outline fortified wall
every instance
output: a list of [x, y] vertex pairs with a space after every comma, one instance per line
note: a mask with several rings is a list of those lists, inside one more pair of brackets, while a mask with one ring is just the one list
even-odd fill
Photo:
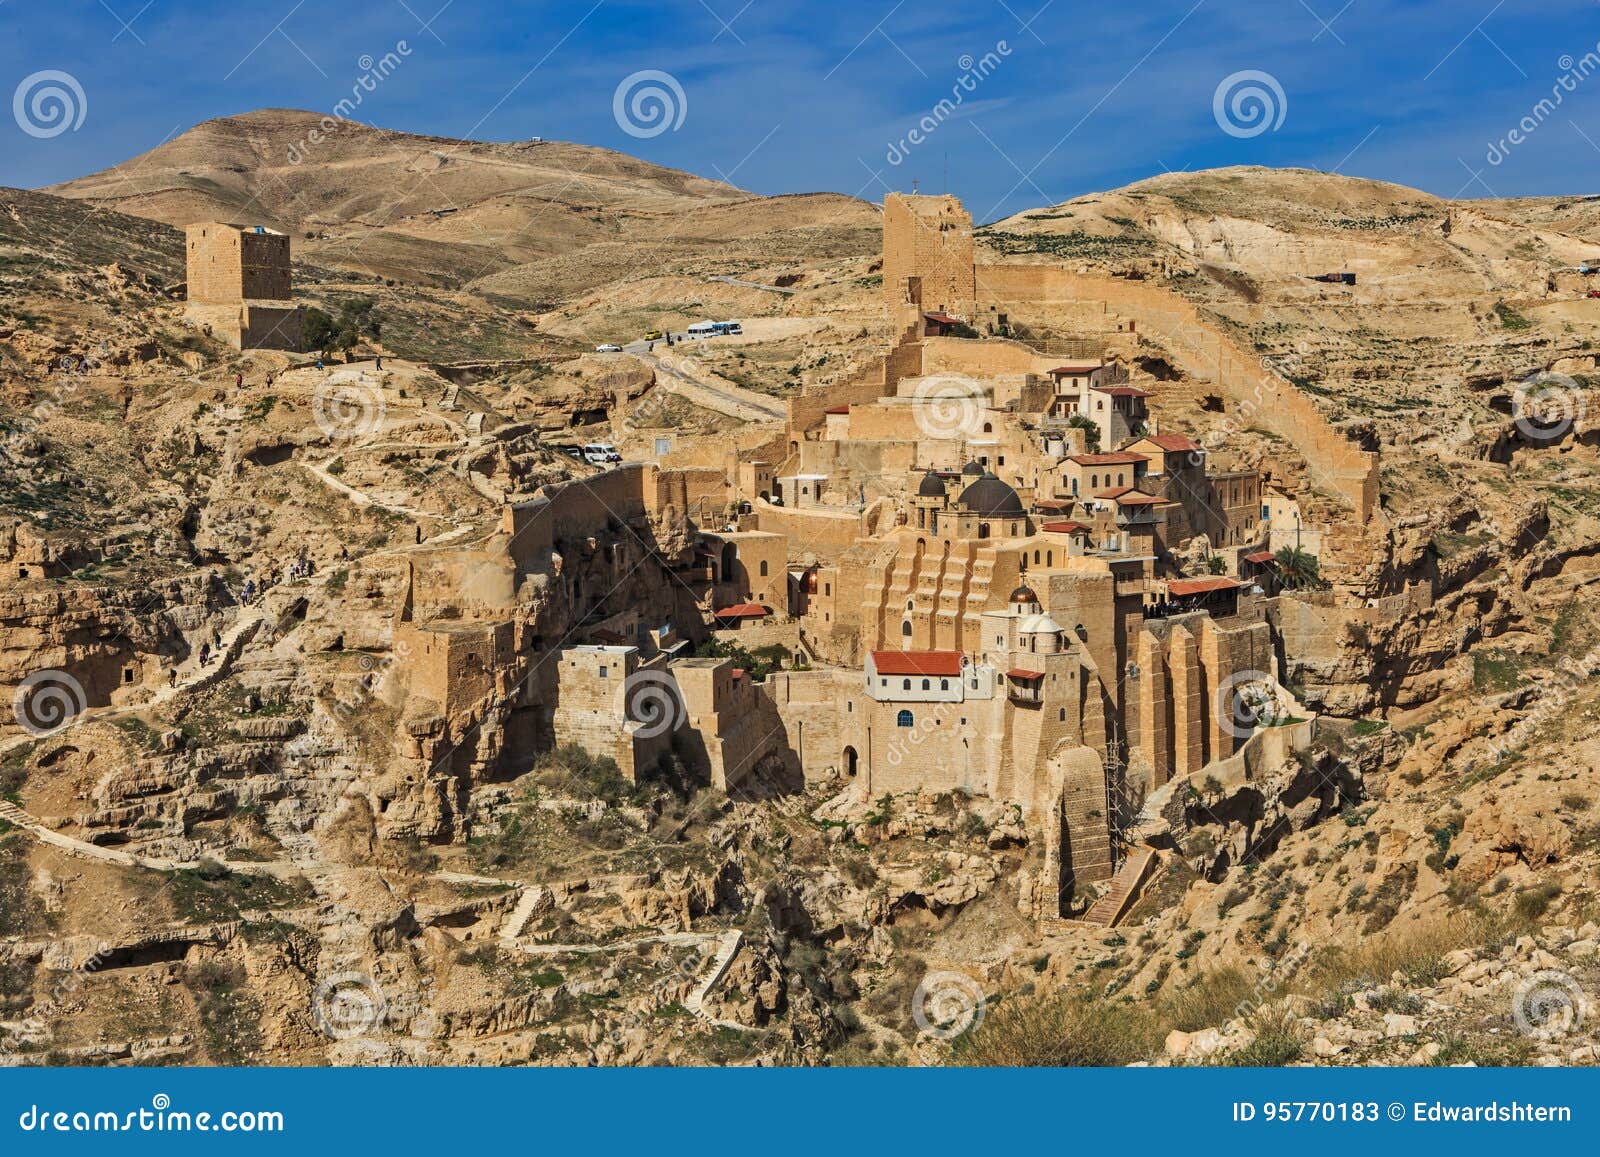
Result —
[[1363, 450], [1332, 427], [1312, 400], [1287, 381], [1265, 370], [1259, 359], [1240, 349], [1191, 303], [1167, 289], [1134, 281], [1074, 273], [1045, 266], [982, 265], [977, 276], [983, 303], [1002, 307], [1009, 301], [1063, 303], [1099, 300], [1137, 321], [1138, 327], [1185, 362], [1190, 371], [1211, 380], [1219, 393], [1232, 404], [1232, 415], [1242, 426], [1257, 425], [1285, 439], [1298, 450], [1307, 463], [1314, 481], [1348, 501], [1364, 525], [1379, 507], [1379, 455]]

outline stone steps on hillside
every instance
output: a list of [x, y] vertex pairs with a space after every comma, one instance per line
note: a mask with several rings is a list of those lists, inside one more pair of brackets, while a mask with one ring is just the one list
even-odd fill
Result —
[[1155, 850], [1146, 848], [1135, 852], [1124, 864], [1113, 879], [1111, 890], [1091, 907], [1081, 920], [1084, 924], [1102, 927], [1112, 927], [1130, 908], [1147, 876], [1156, 856]]

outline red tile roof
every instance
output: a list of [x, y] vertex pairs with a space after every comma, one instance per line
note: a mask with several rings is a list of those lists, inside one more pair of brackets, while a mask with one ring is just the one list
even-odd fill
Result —
[[958, 325], [963, 324], [959, 319], [941, 312], [928, 312], [923, 315], [926, 319], [939, 324], [952, 325]]
[[1124, 385], [1117, 386], [1095, 387], [1095, 392], [1117, 397], [1146, 397], [1151, 396], [1151, 392], [1136, 387]]
[[1169, 594], [1176, 597], [1184, 597], [1239, 588], [1242, 584], [1237, 580], [1222, 575], [1204, 578], [1172, 581], [1167, 585]]
[[835, 415], [838, 414], [850, 414], [850, 405], [840, 405], [838, 406], [830, 407], [825, 410], [825, 414]]
[[874, 669], [879, 675], [959, 676], [962, 669], [962, 653], [953, 651], [906, 651], [876, 650], [871, 652]]
[[1088, 466], [1113, 465], [1132, 465], [1140, 463], [1148, 463], [1149, 459], [1146, 455], [1123, 451], [1069, 456], [1068, 460], [1076, 464]]
[[1205, 448], [1187, 436], [1164, 434], [1147, 436], [1146, 440], [1158, 446], [1166, 452], [1171, 453], [1200, 451]]
[[1256, 564], [1266, 564], [1275, 562], [1275, 557], [1270, 550], [1255, 551], [1242, 557], [1244, 561]]
[[1018, 680], [1031, 680], [1042, 679], [1045, 673], [1016, 668], [1006, 672], [1007, 678]]
[[1048, 372], [1052, 375], [1080, 375], [1090, 373], [1101, 368], [1104, 363], [1075, 363], [1056, 367]]
[[758, 618], [765, 617], [771, 613], [762, 605], [755, 603], [742, 603], [712, 611], [713, 617], [718, 618]]
[[1092, 528], [1075, 520], [1062, 520], [1044, 523], [1041, 527], [1042, 532], [1074, 534], [1082, 532], [1087, 533]]
[[1048, 512], [1070, 510], [1075, 505], [1072, 499], [1041, 499], [1035, 501], [1034, 505], [1037, 510]]

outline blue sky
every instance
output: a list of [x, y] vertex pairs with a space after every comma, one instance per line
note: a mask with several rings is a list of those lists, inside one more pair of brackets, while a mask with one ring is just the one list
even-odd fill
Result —
[[[1600, 70], [1574, 80], [1600, 53], [1598, 0], [1198, 0], [1086, 4], [1078, 0], [971, 0], [958, 4], [885, 0], [698, 0], [487, 3], [474, 0], [271, 0], [253, 6], [176, 0], [0, 0], [0, 96], [12, 95], [11, 117], [0, 115], [0, 184], [37, 186], [116, 164], [207, 118], [269, 106], [328, 111], [353, 88], [367, 59], [407, 47], [401, 65], [364, 97], [358, 117], [389, 129], [503, 140], [543, 137], [607, 146], [764, 193], [830, 190], [879, 199], [889, 188], [955, 191], [981, 221], [1170, 170], [1250, 163], [1314, 167], [1408, 184], [1446, 196], [1600, 193]], [[657, 81], [683, 117], [655, 135], [629, 135], [613, 111], [619, 85], [639, 72], [667, 73], [683, 97]], [[1253, 123], [1218, 120], [1213, 99], [1228, 76], [1266, 73], [1271, 127], [1249, 136]], [[54, 135], [28, 104], [46, 69], [69, 74], [83, 94], [83, 121]], [[1558, 108], [1535, 110], [1568, 77]], [[918, 145], [907, 136], [927, 116], [933, 126]], [[1535, 126], [1515, 144], [1507, 136], [1525, 117]], [[933, 110], [960, 89], [959, 108]]]

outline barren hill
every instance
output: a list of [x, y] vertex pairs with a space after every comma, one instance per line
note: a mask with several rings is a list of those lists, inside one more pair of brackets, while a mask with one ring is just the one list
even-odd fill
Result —
[[454, 285], [526, 263], [545, 261], [600, 244], [672, 243], [674, 252], [724, 246], [733, 238], [770, 237], [776, 249], [799, 256], [839, 247], [815, 232], [858, 229], [876, 220], [871, 206], [841, 196], [761, 198], [727, 185], [600, 148], [556, 141], [482, 142], [394, 132], [346, 121], [327, 131], [319, 114], [293, 110], [262, 110], [208, 121], [138, 157], [47, 190], [179, 226], [202, 219], [263, 221], [297, 234], [299, 256], [329, 265], [425, 283]]

